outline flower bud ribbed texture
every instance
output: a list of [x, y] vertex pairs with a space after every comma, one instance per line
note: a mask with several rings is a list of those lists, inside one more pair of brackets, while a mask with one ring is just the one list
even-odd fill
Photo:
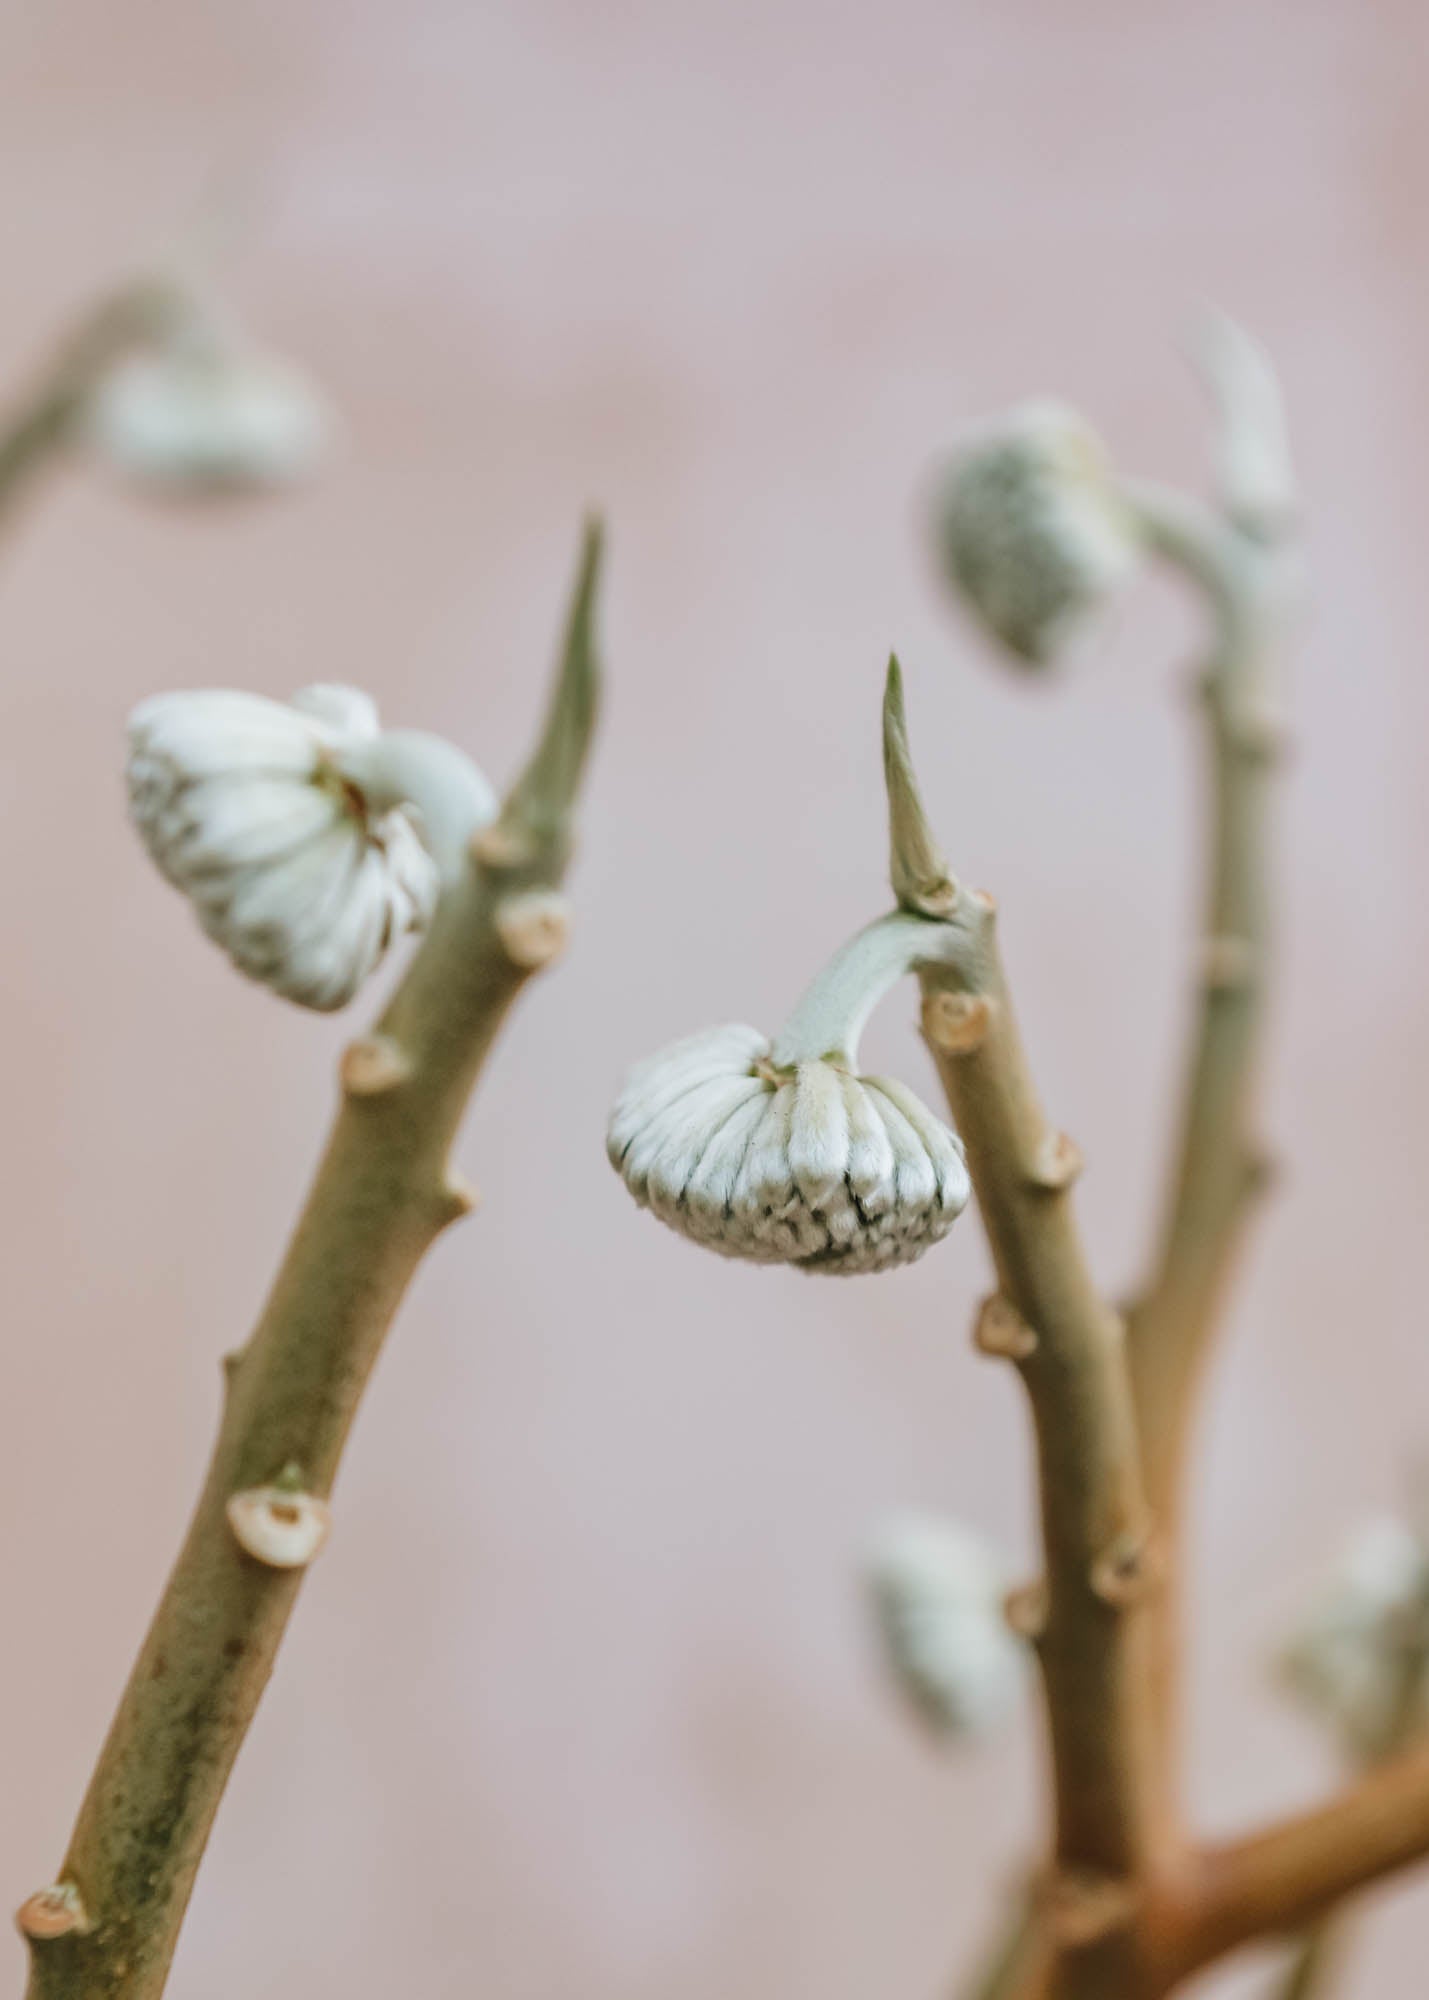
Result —
[[193, 902], [203, 927], [244, 973], [304, 1006], [327, 1011], [344, 1005], [372, 972], [395, 937], [426, 922], [437, 897], [437, 869], [405, 811], [369, 812], [359, 792], [332, 769], [332, 752], [378, 736], [377, 711], [365, 695], [343, 687], [307, 689], [289, 705], [246, 692], [208, 691], [159, 695], [141, 704], [130, 719], [129, 797], [133, 820], [158, 868]]
[[875, 1271], [911, 1262], [945, 1235], [968, 1199], [970, 1187], [960, 1142], [909, 1090], [893, 1079], [857, 1076], [825, 1060], [802, 1062], [786, 1076], [769, 1071], [770, 1042], [753, 1028], [733, 1024], [688, 1037], [633, 1069], [611, 1115], [608, 1154], [637, 1201], [675, 1230], [724, 1255], [833, 1273]]

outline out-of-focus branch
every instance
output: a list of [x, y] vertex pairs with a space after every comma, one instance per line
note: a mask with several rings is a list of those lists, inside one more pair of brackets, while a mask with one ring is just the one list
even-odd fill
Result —
[[1145, 531], [1158, 548], [1202, 585], [1212, 606], [1217, 636], [1200, 687], [1206, 717], [1212, 801], [1209, 878], [1199, 966], [1200, 986], [1166, 1212], [1152, 1273], [1128, 1314], [1128, 1342], [1152, 1494], [1159, 1511], [1171, 1508], [1178, 1494], [1197, 1381], [1250, 1206], [1267, 1181], [1265, 1159], [1252, 1130], [1253, 1091], [1264, 1022], [1270, 918], [1267, 824], [1273, 777], [1282, 745], [1282, 720], [1274, 701], [1270, 671], [1281, 610], [1281, 570], [1238, 532], [1177, 495], [1141, 488], [1135, 496]]
[[959, 2000], [1046, 2000], [1054, 1955], [1046, 1926], [1039, 1922], [1035, 1899], [1030, 1895], [1015, 1911], [994, 1943], [989, 1956], [959, 1993]]
[[1178, 1924], [1167, 1934], [1162, 1990], [1248, 1940], [1303, 1929], [1344, 1898], [1429, 1856], [1429, 1749], [1419, 1747], [1404, 1753], [1348, 1788], [1329, 1803], [1244, 1840], [1204, 1851], [1198, 1859], [1195, 1883]]
[[497, 1030], [532, 971], [553, 958], [564, 936], [565, 908], [555, 892], [566, 861], [570, 822], [593, 719], [596, 671], [591, 626], [600, 542], [589, 531], [547, 731], [500, 821], [506, 848], [464, 853], [459, 843], [429, 932], [372, 1037], [350, 1047], [341, 1068], [346, 1097], [286, 1258], [251, 1342], [230, 1363], [226, 1406], [207, 1484], [86, 1796], [58, 1884], [28, 1902], [19, 1917], [33, 1947], [29, 2000], [154, 2000], [161, 1993], [196, 1871], [229, 1773], [269, 1675], [302, 1578], [302, 1566], [278, 1567], [286, 1532], [320, 1520], [361, 1393], [409, 1278], [440, 1230], [470, 1209], [473, 1197], [447, 1165], [450, 1147]]
[[[1392, 1675], [1386, 1705], [1378, 1727], [1367, 1737], [1356, 1736], [1359, 1769], [1376, 1770], [1406, 1750], [1423, 1732], [1426, 1679], [1429, 1675], [1429, 1575], [1424, 1574], [1413, 1601], [1402, 1606], [1381, 1626], [1380, 1643], [1388, 1649]], [[1285, 1979], [1275, 1989], [1276, 2000], [1309, 2000], [1323, 1992], [1339, 1971], [1344, 1958], [1350, 1919], [1334, 1908], [1319, 1918], [1297, 1943]]]
[[140, 280], [111, 294], [92, 307], [58, 345], [49, 362], [9, 409], [0, 413], [0, 516], [13, 509], [36, 474], [68, 444], [89, 396], [105, 373], [123, 356], [159, 333], [176, 308], [175, 287], [158, 279]]
[[1219, 509], [1149, 486], [1130, 488], [1127, 496], [1149, 545], [1186, 575], [1208, 601], [1215, 636], [1198, 686], [1205, 723], [1209, 830], [1205, 908], [1199, 951], [1199, 990], [1160, 1240], [1149, 1277], [1127, 1313], [1128, 1349], [1148, 1492], [1166, 1554], [1166, 1584], [1153, 1619], [1152, 1685], [1163, 1788], [1172, 1797], [1178, 1792], [1181, 1523], [1188, 1449], [1203, 1371], [1250, 1212], [1269, 1179], [1265, 1156], [1254, 1129], [1254, 1093], [1265, 1022], [1271, 913], [1268, 821], [1284, 726], [1276, 689], [1277, 653], [1292, 596], [1295, 502], [1278, 388], [1261, 349], [1236, 328], [1217, 320], [1207, 331], [1201, 362], [1221, 412]]

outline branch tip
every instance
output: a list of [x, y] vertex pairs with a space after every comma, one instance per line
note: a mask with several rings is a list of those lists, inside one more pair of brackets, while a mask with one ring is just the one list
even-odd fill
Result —
[[509, 867], [513, 853], [542, 857], [552, 849], [561, 858], [569, 839], [570, 824], [594, 729], [599, 701], [600, 673], [593, 628], [603, 555], [603, 525], [592, 515], [585, 523], [576, 579], [569, 605], [562, 650], [540, 738], [531, 757], [509, 795], [500, 820], [475, 846], [478, 859]]
[[1269, 543], [1285, 537], [1295, 525], [1297, 493], [1291, 461], [1283, 399], [1277, 375], [1263, 346], [1223, 311], [1206, 310], [1185, 340], [1192, 362], [1214, 401], [1221, 421], [1217, 455], [1217, 479], [1222, 506], [1232, 523], [1253, 538]]
[[958, 899], [958, 889], [927, 816], [917, 785], [908, 738], [901, 669], [895, 654], [889, 660], [883, 706], [883, 754], [889, 812], [890, 880], [900, 907], [935, 920], [950, 917]]

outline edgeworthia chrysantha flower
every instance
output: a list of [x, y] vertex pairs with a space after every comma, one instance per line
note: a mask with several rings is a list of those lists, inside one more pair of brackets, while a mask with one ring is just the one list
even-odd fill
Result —
[[304, 1006], [331, 1011], [350, 1000], [397, 937], [424, 924], [434, 907], [444, 864], [451, 865], [460, 834], [495, 817], [496, 801], [484, 779], [450, 746], [412, 732], [381, 733], [372, 700], [355, 689], [318, 685], [284, 703], [237, 690], [161, 694], [142, 703], [130, 719], [129, 796], [134, 823], [161, 872], [192, 901], [203, 927], [242, 972]]
[[1370, 1761], [1396, 1746], [1411, 1729], [1429, 1720], [1429, 1547], [1407, 1522], [1389, 1514], [1369, 1520], [1347, 1544], [1281, 1657], [1282, 1679], [1310, 1710], [1332, 1726], [1347, 1751], [1358, 1761]]
[[1134, 515], [1119, 497], [1101, 441], [1074, 410], [1050, 400], [1020, 405], [956, 458], [944, 493], [939, 530], [941, 552], [950, 577], [981, 621], [1015, 654], [1033, 664], [1047, 663], [1135, 566], [1140, 548]]
[[936, 1729], [950, 1736], [972, 1737], [987, 1734], [1013, 1707], [1022, 1689], [1027, 1667], [1025, 1647], [1011, 1630], [1003, 1613], [1008, 1581], [995, 1555], [977, 1536], [956, 1522], [910, 1513], [890, 1520], [874, 1541], [867, 1558], [866, 1573], [878, 1631], [896, 1681], [919, 1714]]
[[936, 925], [900, 911], [868, 927], [835, 957], [773, 1040], [744, 1024], [715, 1027], [676, 1043], [634, 1067], [613, 1109], [608, 1132], [608, 1155], [637, 1202], [675, 1230], [723, 1255], [829, 1273], [873, 1272], [910, 1262], [946, 1235], [969, 1197], [970, 1185], [960, 1139], [896, 1079], [859, 1073], [858, 1036], [879, 997], [927, 954]]
[[176, 324], [159, 348], [135, 354], [116, 366], [101, 383], [89, 403], [87, 429], [92, 445], [125, 475], [150, 488], [177, 493], [229, 492], [290, 484], [309, 475], [325, 452], [331, 433], [330, 415], [311, 384], [294, 367], [193, 315]]

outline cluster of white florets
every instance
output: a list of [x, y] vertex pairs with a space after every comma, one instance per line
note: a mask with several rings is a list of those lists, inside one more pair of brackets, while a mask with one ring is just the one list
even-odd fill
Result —
[[942, 550], [952, 578], [979, 617], [1007, 647], [1030, 662], [1041, 663], [1056, 654], [1080, 622], [1120, 583], [1137, 561], [1138, 544], [1131, 514], [1117, 497], [1101, 442], [1076, 412], [1056, 402], [1023, 404], [962, 453], [953, 465], [944, 498], [940, 528]]
[[142, 703], [131, 718], [128, 778], [132, 816], [149, 852], [165, 876], [191, 900], [203, 927], [241, 971], [302, 1005], [321, 1010], [340, 1008], [354, 995], [396, 937], [425, 923], [436, 901], [439, 873], [408, 811], [377, 811], [340, 768], [342, 754], [379, 738], [377, 709], [366, 695], [346, 687], [307, 688], [286, 704], [251, 693], [223, 690], [162, 694]]
[[86, 431], [95, 448], [126, 476], [157, 491], [200, 493], [287, 485], [308, 475], [322, 458], [332, 432], [330, 413], [312, 385], [290, 364], [191, 318], [180, 322], [159, 346], [134, 354], [114, 367], [94, 391], [86, 412]]
[[674, 1229], [723, 1255], [832, 1273], [870, 1272], [911, 1262], [945, 1235], [968, 1199], [970, 1188], [961, 1142], [908, 1089], [891, 1078], [861, 1076], [828, 1060], [802, 1061], [783, 1071], [772, 1067], [770, 1042], [754, 1028], [735, 1024], [694, 1034], [634, 1067], [611, 1114], [608, 1154], [636, 1201]]
[[1023, 1686], [1027, 1668], [1026, 1648], [1008, 1626], [1003, 1607], [1009, 1582], [997, 1557], [981, 1539], [955, 1522], [913, 1513], [890, 1520], [873, 1545], [866, 1566], [877, 1626], [894, 1676], [919, 1715], [951, 1737], [985, 1735], [1012, 1708]]

